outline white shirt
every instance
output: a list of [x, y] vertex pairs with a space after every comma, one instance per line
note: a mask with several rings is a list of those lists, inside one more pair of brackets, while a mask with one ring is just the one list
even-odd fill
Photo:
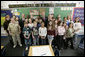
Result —
[[79, 33], [81, 29], [81, 24], [82, 23], [74, 23], [74, 28], [73, 26], [74, 30], [80, 29], [80, 30], [76, 31], [75, 34], [79, 34]]
[[61, 26], [58, 26], [58, 35], [64, 35], [65, 31], [65, 28]]
[[70, 20], [66, 20], [69, 22], [70, 22]]
[[47, 28], [45, 26], [44, 28], [40, 27], [39, 30], [39, 35], [41, 36], [45, 36], [46, 38], [47, 32]]
[[28, 26], [31, 28], [34, 26], [32, 22], [31, 25], [29, 22]]

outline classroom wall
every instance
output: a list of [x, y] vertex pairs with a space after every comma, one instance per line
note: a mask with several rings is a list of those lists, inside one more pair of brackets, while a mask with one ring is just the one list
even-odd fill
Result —
[[[62, 21], [63, 19], [63, 17], [67, 17], [67, 15], [71, 15], [72, 18], [73, 12], [73, 7], [48, 7], [46, 8], [11, 8], [11, 11], [12, 10], [17, 9], [17, 13], [18, 11], [20, 13], [20, 17], [19, 15], [20, 19], [23, 12], [24, 13], [26, 18], [28, 14], [29, 15], [30, 15], [29, 12], [31, 9], [36, 9], [40, 10], [41, 9], [45, 9], [45, 16], [48, 16], [50, 14], [54, 14], [55, 19], [59, 13], [61, 16]], [[10, 4], [31, 4], [35, 3], [33, 4], [40, 3], [76, 3], [76, 7], [84, 7], [84, 1], [1, 1], [1, 9], [3, 9], [7, 10], [5, 9], [10, 10], [10, 8], [7, 6]], [[2, 19], [2, 21], [3, 21], [3, 20]], [[2, 22], [1, 21], [1, 23], [2, 23]]]
[[43, 3], [76, 3], [76, 7], [84, 7], [84, 1], [1, 1], [1, 9], [9, 9], [9, 6], [7, 5], [11, 4], [9, 5], [14, 4], [30, 4]]
[[16, 9], [12, 9], [12, 11], [16, 11], [20, 13], [19, 17], [20, 17], [21, 20], [22, 13], [23, 15], [24, 13], [26, 18], [28, 14], [30, 17], [30, 10], [34, 10], [32, 9], [36, 10], [40, 10], [39, 11], [42, 9], [46, 10], [45, 11], [45, 15], [47, 18], [49, 14], [54, 14], [55, 19], [59, 13], [61, 16], [62, 21], [63, 19], [63, 17], [67, 17], [67, 15], [71, 15], [72, 17], [72, 10], [73, 8], [70, 9], [69, 7], [64, 8], [66, 7], [57, 7], [55, 8], [18, 8], [15, 10]]
[[48, 16], [49, 14], [49, 8], [21, 8], [16, 10], [18, 11], [16, 12], [20, 12], [20, 19], [22, 15], [22, 14], [26, 14], [25, 15], [26, 18], [28, 14], [30, 17], [30, 10], [34, 10], [32, 9], [36, 10], [40, 10], [39, 11], [42, 9], [46, 10], [45, 11], [45, 16]]
[[56, 18], [59, 13], [61, 16], [62, 21], [64, 17], [67, 17], [67, 15], [72, 15], [72, 8], [71, 11], [69, 7], [67, 7], [62, 9], [62, 7], [57, 7], [59, 8], [54, 8], [54, 17]]

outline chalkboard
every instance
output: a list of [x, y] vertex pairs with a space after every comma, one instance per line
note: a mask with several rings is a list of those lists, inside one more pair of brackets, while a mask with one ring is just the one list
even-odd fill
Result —
[[54, 17], [56, 18], [59, 13], [61, 16], [62, 21], [64, 17], [68, 17], [66, 16], [72, 14], [72, 10], [61, 10], [61, 8], [59, 6], [58, 8], [54, 8]]
[[80, 21], [83, 26], [84, 24], [84, 7], [75, 7], [73, 11], [73, 18], [72, 18], [74, 22], [75, 18], [76, 17], [80, 17], [79, 21]]

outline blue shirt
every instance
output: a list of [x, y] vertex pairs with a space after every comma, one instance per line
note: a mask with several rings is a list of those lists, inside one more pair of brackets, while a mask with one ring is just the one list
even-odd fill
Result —
[[66, 23], [69, 27], [70, 22], [68, 21]]

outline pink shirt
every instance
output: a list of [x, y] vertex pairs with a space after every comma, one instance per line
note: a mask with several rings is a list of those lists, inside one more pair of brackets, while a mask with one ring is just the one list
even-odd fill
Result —
[[58, 26], [58, 35], [64, 35], [65, 34], [65, 30], [64, 26]]

